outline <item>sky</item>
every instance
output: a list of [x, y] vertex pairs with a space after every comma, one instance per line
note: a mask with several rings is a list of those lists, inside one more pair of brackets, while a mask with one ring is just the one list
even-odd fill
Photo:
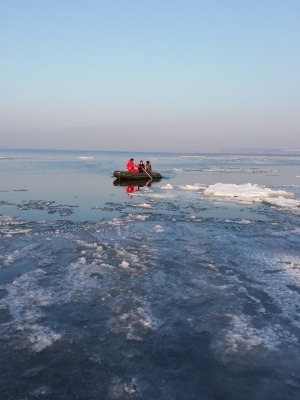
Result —
[[0, 0], [0, 148], [35, 148], [88, 150], [197, 152], [239, 149], [300, 149], [300, 0], [53, 0]]

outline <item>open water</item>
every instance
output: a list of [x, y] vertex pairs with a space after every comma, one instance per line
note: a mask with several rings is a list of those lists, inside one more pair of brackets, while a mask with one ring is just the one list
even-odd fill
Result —
[[[0, 155], [0, 394], [2, 400], [54, 399], [111, 400], [115, 399], [176, 400], [295, 400], [300, 398], [300, 209], [300, 155], [182, 154], [131, 154], [118, 152], [32, 151], [1, 150]], [[203, 188], [216, 183], [265, 186], [273, 191], [283, 190], [293, 194], [295, 203], [292, 208], [206, 196]], [[112, 175], [113, 170], [123, 169], [130, 157], [151, 161], [153, 168], [165, 177], [159, 182], [139, 183], [129, 195], [126, 186], [117, 185]]]

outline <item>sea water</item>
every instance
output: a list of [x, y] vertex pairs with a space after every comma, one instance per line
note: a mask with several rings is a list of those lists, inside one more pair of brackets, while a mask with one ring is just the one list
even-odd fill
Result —
[[[1, 398], [18, 400], [33, 399], [167, 399], [178, 400], [195, 399], [280, 400], [298, 399], [300, 391], [300, 225], [300, 154], [187, 154], [74, 151], [31, 151], [1, 150], [0, 155], [0, 380]], [[151, 161], [154, 170], [162, 173], [163, 179], [157, 182], [140, 182], [131, 188], [116, 181], [112, 174], [115, 169], [123, 170], [130, 157]]]

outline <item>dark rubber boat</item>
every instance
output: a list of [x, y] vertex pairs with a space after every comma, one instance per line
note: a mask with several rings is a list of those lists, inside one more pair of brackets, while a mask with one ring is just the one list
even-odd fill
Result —
[[120, 180], [128, 180], [132, 181], [137, 180], [137, 181], [142, 180], [147, 180], [151, 179], [154, 180], [158, 180], [162, 179], [162, 177], [160, 173], [154, 171], [150, 174], [146, 173], [133, 173], [126, 171], [122, 171], [116, 170], [118, 171], [114, 171], [113, 176]]

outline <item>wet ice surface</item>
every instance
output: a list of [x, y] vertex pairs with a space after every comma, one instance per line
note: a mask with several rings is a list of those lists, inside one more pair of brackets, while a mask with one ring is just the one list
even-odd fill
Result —
[[[300, 382], [299, 316], [300, 266], [299, 192], [292, 177], [281, 182], [274, 176], [270, 177], [277, 186], [267, 184], [264, 170], [276, 170], [278, 166], [268, 165], [255, 174], [243, 166], [244, 178], [229, 170], [229, 177], [223, 173], [228, 166], [218, 168], [227, 179], [217, 187], [215, 178], [188, 175], [175, 177], [141, 188], [128, 196], [125, 187], [114, 187], [109, 180], [82, 179], [69, 177], [65, 184], [74, 179], [74, 185], [65, 189], [60, 183], [58, 195], [45, 189], [43, 196], [31, 185], [36, 179], [26, 183], [27, 191], [14, 191], [13, 188], [24, 188], [20, 181], [2, 186], [2, 207], [12, 215], [17, 211], [19, 218], [0, 216], [0, 388], [3, 399], [106, 399], [196, 399], [293, 400], [299, 398]], [[96, 160], [91, 154], [85, 154], [78, 160], [87, 170]], [[194, 170], [196, 166], [188, 167], [185, 162], [180, 168]], [[269, 164], [269, 159], [260, 158], [259, 162]], [[249, 184], [250, 175], [256, 178]]]
[[[0, 320], [1, 324], [1, 383], [4, 398], [95, 399], [154, 399], [212, 398], [261, 399], [296, 399], [300, 390], [299, 308], [300, 280], [299, 230], [297, 226], [297, 215], [283, 215], [268, 207], [264, 211], [269, 220], [202, 218], [204, 203], [181, 192], [187, 199], [179, 206], [174, 198], [158, 197], [162, 190], [147, 190], [134, 198], [131, 212], [110, 220], [97, 223], [74, 223], [70, 221], [42, 222], [28, 222], [6, 217], [1, 218]], [[192, 189], [190, 196], [200, 196]], [[143, 213], [135, 208], [140, 203]], [[151, 201], [151, 210], [144, 206]]]

